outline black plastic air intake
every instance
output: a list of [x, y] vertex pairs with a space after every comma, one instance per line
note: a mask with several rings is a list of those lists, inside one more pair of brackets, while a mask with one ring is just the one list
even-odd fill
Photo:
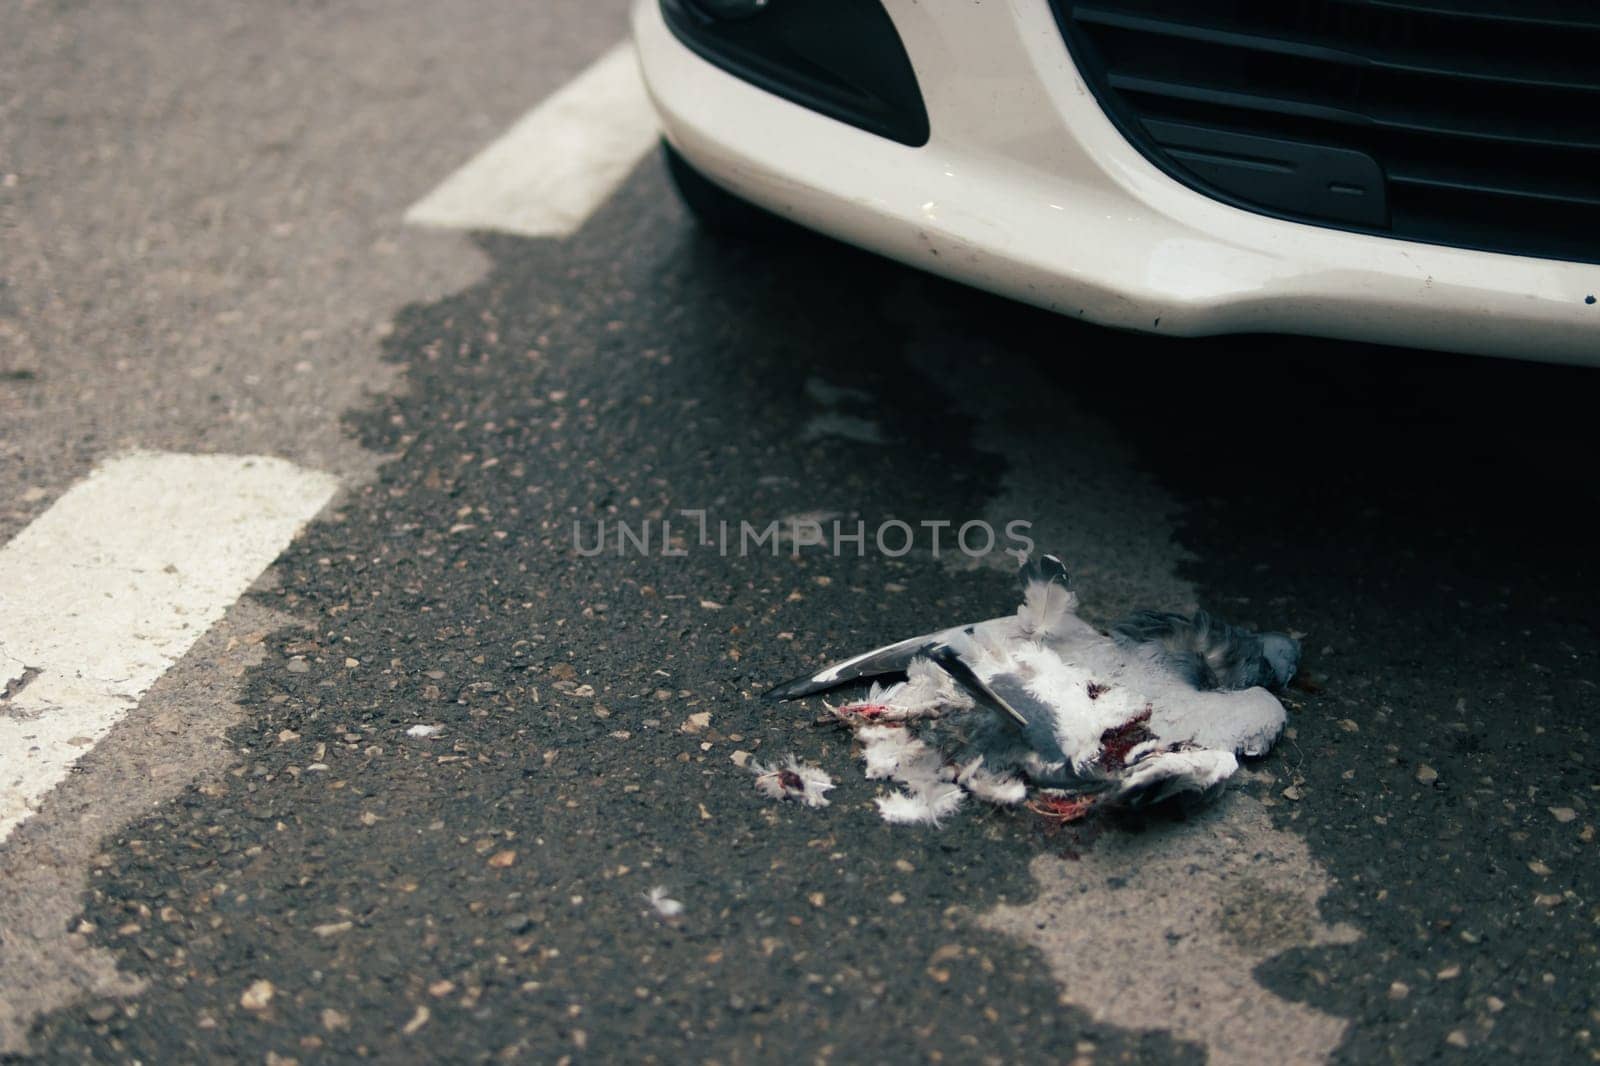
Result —
[[774, 0], [746, 18], [716, 17], [713, 7], [690, 0], [660, 0], [667, 25], [681, 41], [708, 61], [778, 96], [870, 132], [910, 146], [924, 145], [929, 137], [929, 120], [911, 64], [893, 23], [878, 0]]

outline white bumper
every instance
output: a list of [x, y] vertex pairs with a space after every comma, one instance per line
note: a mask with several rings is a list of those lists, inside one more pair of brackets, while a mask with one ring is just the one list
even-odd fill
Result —
[[921, 83], [932, 129], [929, 144], [912, 148], [869, 134], [760, 90], [701, 59], [671, 35], [655, 0], [637, 0], [632, 21], [643, 72], [669, 141], [697, 168], [737, 194], [811, 228], [923, 269], [1071, 316], [1117, 327], [1183, 335], [1253, 332], [1288, 332], [1600, 366], [1600, 280], [1597, 266], [1440, 247], [1290, 223], [1237, 209], [1190, 190], [1159, 171], [1116, 131], [1076, 72], [1045, 0], [1011, 0], [986, 4], [886, 0]]

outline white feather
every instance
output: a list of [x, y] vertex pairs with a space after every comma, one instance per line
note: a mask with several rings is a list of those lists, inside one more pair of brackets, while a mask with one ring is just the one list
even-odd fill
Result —
[[1287, 722], [1287, 714], [1281, 702], [1263, 687], [1229, 692], [1196, 692], [1184, 686], [1154, 704], [1150, 727], [1155, 734], [1170, 743], [1191, 743], [1201, 748], [1223, 750], [1250, 757], [1261, 755], [1271, 748]]
[[[1081, 772], [1100, 756], [1102, 735], [1127, 723], [1142, 713], [1146, 705], [1143, 695], [1126, 685], [1106, 682], [1107, 672], [1064, 660], [1054, 649], [1044, 646], [1020, 646], [1013, 651], [1014, 669], [1019, 667], [1027, 679], [1025, 685], [1029, 693], [1054, 708], [1054, 734], [1063, 751]], [[1095, 699], [1090, 696], [1090, 683], [1108, 686]]]
[[938, 827], [943, 819], [956, 811], [965, 799], [965, 793], [960, 786], [949, 782], [942, 782], [930, 788], [906, 792], [897, 792], [875, 799], [883, 820], [895, 824], [925, 824]]
[[984, 767], [982, 756], [972, 760], [960, 773], [955, 780], [979, 799], [997, 805], [1015, 805], [1023, 802], [1027, 791], [1025, 783], [1014, 776], [1007, 774], [997, 774]]
[[[792, 799], [814, 808], [829, 806], [829, 802], [825, 794], [836, 786], [832, 778], [821, 768], [800, 763], [793, 754], [787, 756], [783, 765], [765, 764], [755, 761], [749, 762], [749, 768], [756, 776], [755, 787], [765, 795], [775, 799]], [[785, 772], [799, 782], [785, 781]]]
[[1040, 636], [1057, 630], [1067, 615], [1075, 615], [1078, 603], [1077, 594], [1056, 581], [1029, 581], [1024, 588], [1024, 602], [1019, 606], [1016, 615], [1022, 633], [1027, 636]]
[[956, 689], [948, 676], [924, 659], [919, 658], [908, 665], [908, 680], [886, 687], [874, 682], [865, 698], [842, 705], [834, 713], [847, 720], [870, 709], [872, 721], [898, 722], [933, 716], [972, 705], [970, 699]]
[[915, 763], [926, 760], [933, 755], [928, 745], [918, 739], [908, 729], [892, 726], [867, 726], [858, 729], [856, 735], [864, 744], [863, 752], [866, 763], [866, 778], [873, 779], [896, 777]]
[[645, 896], [647, 902], [659, 916], [665, 919], [674, 919], [684, 912], [684, 904], [678, 900], [668, 897], [667, 890], [664, 886], [655, 886]]
[[1184, 751], [1156, 753], [1147, 757], [1120, 781], [1118, 793], [1127, 793], [1147, 788], [1161, 781], [1173, 780], [1179, 790], [1201, 792], [1227, 779], [1237, 770], [1238, 764], [1233, 754], [1227, 751], [1207, 750], [1188, 750]]
[[1161, 750], [1164, 746], [1162, 741], [1153, 739], [1136, 745], [1129, 749], [1123, 759], [1123, 766], [1132, 766], [1152, 753]]

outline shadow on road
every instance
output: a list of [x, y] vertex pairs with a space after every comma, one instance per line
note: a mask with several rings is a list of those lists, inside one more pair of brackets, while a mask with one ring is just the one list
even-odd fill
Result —
[[[1270, 809], [1338, 880], [1323, 916], [1361, 928], [1360, 943], [1281, 954], [1258, 975], [1278, 994], [1356, 1021], [1342, 1053], [1352, 1060], [1430, 1055], [1458, 1027], [1503, 1054], [1558, 1053], [1586, 1023], [1595, 874], [1589, 844], [1597, 670], [1588, 528], [1591, 376], [1585, 372], [1282, 338], [1175, 341], [1110, 333], [984, 296], [812, 238], [777, 247], [721, 246], [691, 232], [650, 166], [571, 243], [482, 238], [495, 267], [472, 289], [401, 315], [386, 351], [408, 374], [409, 391], [351, 415], [351, 428], [394, 461], [282, 558], [272, 602], [309, 622], [269, 638], [268, 662], [252, 673], [238, 769], [209, 792], [192, 791], [108, 844], [86, 907], [99, 939], [152, 984], [134, 1017], [61, 1012], [35, 1041], [60, 1056], [187, 1058], [315, 1051], [406, 1059], [425, 1041], [467, 1058], [550, 1059], [566, 1049], [619, 1058], [1061, 1060], [1086, 1040], [1108, 1059], [1198, 1059], [1198, 1047], [1093, 1023], [1065, 1001], [1037, 956], [967, 917], [1030, 895], [1029, 859], [1061, 844], [1016, 814], [974, 811], [936, 835], [884, 827], [843, 737], [752, 698], [801, 666], [951, 617], [983, 617], [1012, 609], [1010, 588], [992, 572], [953, 572], [924, 558], [576, 556], [573, 522], [663, 520], [684, 507], [765, 519], [825, 508], [875, 519], [981, 515], [1007, 462], [972, 445], [974, 417], [905, 356], [908, 331], [922, 312], [950, 325], [949, 360], [980, 336], [988, 388], [1038, 415], [1058, 396], [1105, 419], [1178, 503], [1187, 576], [1218, 611], [1305, 631], [1308, 669], [1322, 690], [1295, 709], [1295, 737], [1261, 766], [1299, 791]], [[763, 805], [733, 757], [794, 751], [841, 778], [828, 811]], [[867, 393], [882, 445], [812, 433], [811, 378]], [[687, 905], [673, 925], [647, 914], [642, 894], [660, 884]], [[267, 1010], [240, 1007], [241, 991], [262, 979], [278, 990]], [[434, 741], [405, 736], [418, 723], [442, 727]], [[1062, 446], [1037, 419], [1038, 450]]]

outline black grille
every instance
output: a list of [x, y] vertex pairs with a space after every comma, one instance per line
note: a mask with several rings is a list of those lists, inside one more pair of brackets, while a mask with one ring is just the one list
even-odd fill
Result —
[[1061, 28], [1082, 74], [1113, 121], [1143, 153], [1177, 179], [1229, 203], [1279, 217], [1427, 242], [1553, 258], [1600, 263], [1600, 0], [1105, 0], [1093, 3], [1052, 0]]

